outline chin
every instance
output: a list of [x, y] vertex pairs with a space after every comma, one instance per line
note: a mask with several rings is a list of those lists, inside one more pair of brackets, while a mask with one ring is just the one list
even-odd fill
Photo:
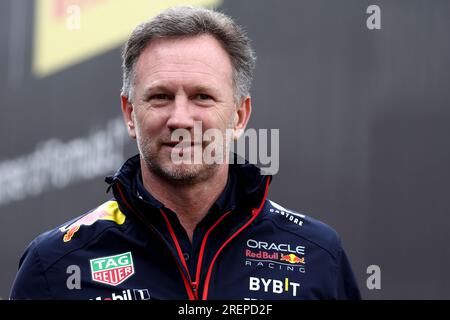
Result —
[[204, 181], [214, 176], [215, 172], [216, 172], [218, 167], [217, 165], [198, 164], [174, 164], [169, 158], [165, 161], [158, 161], [157, 159], [153, 159], [154, 161], [146, 161], [147, 167], [155, 174], [161, 178], [172, 183], [183, 185], [192, 184]]
[[215, 171], [213, 167], [208, 165], [202, 164], [175, 164], [171, 163], [161, 168], [164, 172], [166, 177], [176, 182], [181, 183], [194, 183], [203, 181], [213, 176], [214, 171]]
[[194, 163], [173, 163], [170, 152], [164, 152], [167, 150], [159, 150], [155, 152], [150, 152], [150, 150], [144, 148], [144, 153], [142, 153], [147, 168], [156, 175], [162, 179], [174, 184], [185, 185], [193, 184], [206, 181], [214, 177], [215, 174], [219, 171], [220, 165], [216, 164]]

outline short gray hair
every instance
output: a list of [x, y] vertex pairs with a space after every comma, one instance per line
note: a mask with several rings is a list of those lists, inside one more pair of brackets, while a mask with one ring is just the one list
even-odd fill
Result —
[[122, 56], [123, 83], [121, 93], [131, 101], [132, 99], [135, 74], [135, 65], [140, 55], [147, 45], [154, 39], [183, 37], [195, 36], [205, 34], [209, 34], [215, 37], [222, 45], [228, 54], [232, 63], [233, 75], [234, 97], [237, 104], [249, 94], [256, 58], [255, 54], [250, 44], [250, 40], [240, 26], [235, 23], [231, 18], [224, 14], [210, 9], [181, 6], [167, 9], [163, 11], [153, 18], [138, 25], [131, 34], [123, 49]]

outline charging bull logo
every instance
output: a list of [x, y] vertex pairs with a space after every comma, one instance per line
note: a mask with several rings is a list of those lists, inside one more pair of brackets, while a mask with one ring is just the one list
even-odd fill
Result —
[[291, 253], [286, 255], [281, 254], [281, 261], [285, 261], [290, 263], [293, 264], [305, 264], [305, 257], [300, 258], [296, 255]]
[[73, 237], [75, 233], [79, 230], [82, 225], [88, 226], [93, 225], [96, 221], [101, 220], [106, 220], [113, 221], [121, 226], [125, 221], [125, 215], [119, 210], [118, 205], [116, 201], [108, 201], [100, 206], [96, 209], [90, 213], [84, 216], [75, 222], [69, 225], [60, 228], [60, 231], [65, 233], [63, 237], [63, 242], [69, 242]]

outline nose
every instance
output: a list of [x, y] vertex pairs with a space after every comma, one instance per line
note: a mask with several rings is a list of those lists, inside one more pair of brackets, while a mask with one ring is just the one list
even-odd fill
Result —
[[194, 123], [194, 119], [192, 114], [192, 110], [190, 108], [188, 99], [183, 95], [176, 95], [174, 99], [167, 123], [168, 128], [172, 131], [181, 128], [189, 130], [193, 128]]

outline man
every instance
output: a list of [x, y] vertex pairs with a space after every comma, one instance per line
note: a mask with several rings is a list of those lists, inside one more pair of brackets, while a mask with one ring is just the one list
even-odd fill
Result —
[[[212, 142], [194, 139], [195, 123], [201, 123], [202, 130], [215, 129], [223, 138], [230, 129], [235, 140], [245, 128], [251, 114], [250, 86], [255, 57], [247, 37], [229, 17], [211, 10], [186, 7], [178, 7], [167, 10], [136, 28], [131, 35], [123, 51], [123, 85], [121, 98], [122, 110], [129, 135], [138, 142], [139, 155], [131, 158], [107, 181], [114, 192], [114, 198], [85, 215], [40, 236], [31, 243], [21, 260], [20, 267], [11, 292], [12, 299], [333, 299], [359, 299], [360, 295], [349, 263], [335, 231], [323, 223], [285, 208], [267, 199], [270, 176], [261, 175], [259, 169], [251, 164], [229, 164], [225, 162], [175, 162], [177, 156], [191, 161], [196, 153], [203, 154]], [[191, 135], [185, 140], [174, 140], [174, 133], [181, 130]], [[215, 152], [225, 154], [227, 149], [218, 147]]]

